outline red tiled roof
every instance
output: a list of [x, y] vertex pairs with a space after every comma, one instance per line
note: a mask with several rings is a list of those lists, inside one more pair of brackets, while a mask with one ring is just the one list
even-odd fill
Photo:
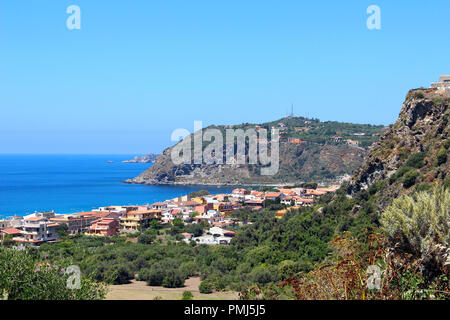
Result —
[[52, 224], [47, 224], [47, 227], [56, 227], [60, 225], [58, 223], [54, 223]]
[[8, 234], [14, 235], [15, 234], [19, 234], [22, 232], [18, 229], [14, 228], [5, 228], [7, 229], [3, 229], [2, 232]]
[[25, 221], [35, 221], [46, 220], [46, 218], [42, 217], [29, 217], [31, 218], [26, 218]]
[[282, 194], [279, 192], [268, 192], [267, 194], [266, 192], [266, 197], [275, 197], [275, 198], [280, 196]]

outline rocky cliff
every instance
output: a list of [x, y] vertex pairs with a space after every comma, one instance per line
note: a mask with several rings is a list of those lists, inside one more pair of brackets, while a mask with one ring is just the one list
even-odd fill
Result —
[[394, 198], [402, 194], [410, 193], [415, 190], [421, 190], [428, 189], [433, 183], [440, 182], [450, 185], [449, 170], [450, 128], [449, 121], [450, 113], [449, 108], [450, 100], [448, 96], [433, 89], [416, 89], [409, 92], [401, 109], [397, 122], [389, 128], [371, 148], [366, 160], [354, 175], [347, 189], [348, 195], [352, 196], [363, 190], [368, 190], [370, 194], [377, 194], [379, 207], [385, 207]]

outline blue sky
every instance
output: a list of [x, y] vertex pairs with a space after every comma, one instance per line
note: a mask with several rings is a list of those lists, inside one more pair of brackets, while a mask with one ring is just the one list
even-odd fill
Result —
[[[185, 128], [192, 131], [194, 120], [202, 120], [205, 125], [268, 121], [284, 117], [294, 102], [295, 114], [329, 120], [378, 124], [389, 124], [395, 121], [407, 91], [411, 88], [427, 86], [442, 74], [450, 74], [450, 4], [449, 0], [419, 1], [316, 1], [250, 0], [164, 1], [36, 0], [32, 1], [0, 0], [0, 153], [58, 153], [137, 154], [160, 151], [171, 144], [170, 135], [175, 128]], [[81, 8], [81, 30], [67, 30], [66, 25], [66, 8], [73, 3]], [[381, 8], [381, 30], [367, 30], [367, 7], [373, 3]]]

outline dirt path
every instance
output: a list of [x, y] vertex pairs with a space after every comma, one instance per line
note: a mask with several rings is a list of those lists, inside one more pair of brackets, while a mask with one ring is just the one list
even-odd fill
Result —
[[195, 300], [235, 300], [239, 298], [236, 292], [217, 292], [210, 294], [201, 294], [198, 289], [198, 287], [201, 281], [199, 277], [193, 277], [185, 280], [185, 287], [181, 288], [167, 288], [151, 286], [147, 286], [146, 282], [133, 280], [130, 284], [118, 285], [113, 285], [109, 286], [109, 292], [105, 300], [152, 300], [159, 296], [163, 300], [180, 300], [184, 291], [190, 291], [193, 295]]

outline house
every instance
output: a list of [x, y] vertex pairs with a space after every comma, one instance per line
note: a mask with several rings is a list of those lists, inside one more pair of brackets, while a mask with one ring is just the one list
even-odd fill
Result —
[[263, 198], [264, 196], [264, 192], [260, 192], [255, 190], [253, 190], [249, 193], [252, 195], [259, 198]]
[[246, 189], [242, 188], [237, 188], [233, 190], [232, 191], [232, 195], [238, 197], [244, 197], [246, 193]]
[[342, 141], [342, 137], [340, 136], [334, 136], [330, 137], [331, 140], [335, 142], [340, 142]]
[[312, 198], [321, 196], [326, 194], [328, 192], [322, 191], [311, 189], [306, 189], [305, 196], [307, 198]]
[[346, 142], [346, 143], [351, 146], [359, 146], [359, 141], [348, 139], [344, 141]]
[[449, 95], [450, 95], [450, 75], [441, 75], [438, 83], [433, 83], [430, 87], [436, 89], [442, 93]]
[[287, 189], [279, 188], [278, 190], [285, 195], [287, 195], [291, 196], [296, 194], [296, 192], [292, 189]]
[[280, 198], [281, 200], [282, 194], [281, 192], [268, 192], [266, 193], [265, 194], [265, 199], [268, 200], [274, 200], [274, 201], [278, 198]]
[[309, 206], [314, 204], [314, 199], [298, 198], [296, 198], [295, 201], [296, 206], [300, 205], [305, 206]]
[[118, 234], [120, 227], [119, 221], [118, 219], [110, 218], [103, 218], [93, 222], [91, 226], [89, 228], [89, 234], [105, 236], [113, 236], [117, 234]]
[[295, 201], [293, 196], [286, 196], [282, 199], [281, 200], [281, 204], [287, 205], [291, 205], [291, 201], [292, 201], [296, 202]]
[[224, 214], [228, 214], [234, 211], [237, 207], [237, 203], [227, 202], [220, 202], [218, 205], [218, 209], [215, 210], [219, 211]]
[[72, 234], [79, 234], [83, 232], [87, 231], [92, 221], [94, 221], [96, 218], [89, 219], [89, 217], [86, 217], [80, 214], [74, 214], [58, 215], [50, 219], [53, 223], [57, 223], [61, 225], [67, 225], [67, 233]]
[[162, 211], [158, 210], [150, 209], [152, 210], [140, 211], [135, 211], [127, 212], [125, 216], [120, 218], [120, 227], [122, 231], [136, 231], [144, 229], [149, 227], [151, 221], [156, 219], [161, 221], [162, 215]]
[[215, 210], [208, 210], [207, 212], [193, 218], [194, 222], [192, 223], [200, 223], [203, 221], [204, 221], [212, 225], [215, 222], [219, 222], [223, 220], [223, 215]]
[[440, 76], [439, 84], [440, 83], [446, 83], [450, 85], [450, 75], [442, 75], [444, 76]]
[[194, 212], [199, 212], [197, 213], [203, 214], [207, 212], [209, 210], [213, 210], [214, 208], [214, 204], [212, 203], [206, 203], [208, 204], [198, 205], [194, 207]]
[[215, 194], [215, 199], [219, 201], [220, 202], [228, 201], [229, 199], [229, 195], [227, 194], [217, 194], [216, 196]]
[[30, 246], [38, 246], [45, 242], [54, 242], [59, 238], [56, 232], [59, 224], [50, 221], [43, 216], [35, 216], [27, 218], [22, 221], [21, 230], [20, 234], [17, 234], [17, 236], [12, 238], [12, 241], [16, 242], [19, 247]]
[[20, 230], [16, 228], [6, 228], [2, 230], [1, 231], [2, 235], [3, 234], [16, 236], [21, 234], [21, 230]]
[[[107, 207], [101, 207], [98, 209], [92, 211], [105, 211], [118, 214], [120, 215], [124, 215], [127, 211], [135, 210], [139, 210], [138, 207], [140, 206], [109, 206]], [[142, 207], [144, 207], [143, 205]]]
[[204, 199], [201, 197], [194, 197], [190, 199], [190, 201], [194, 201], [198, 203], [198, 204], [202, 204], [205, 203]]
[[163, 202], [157, 202], [152, 204], [152, 209], [157, 210], [161, 210], [167, 208], [167, 203]]
[[262, 207], [263, 205], [263, 200], [259, 199], [255, 199], [253, 200], [248, 200], [244, 202], [244, 206], [249, 207]]

